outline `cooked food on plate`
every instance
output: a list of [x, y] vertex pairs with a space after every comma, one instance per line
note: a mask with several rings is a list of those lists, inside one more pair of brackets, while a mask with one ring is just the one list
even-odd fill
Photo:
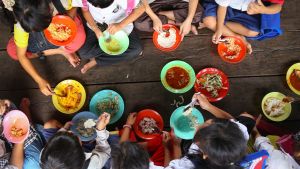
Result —
[[175, 45], [176, 41], [176, 29], [172, 28], [168, 28], [170, 29], [166, 31], [164, 31], [158, 35], [157, 41], [160, 46], [164, 48], [170, 48]]
[[94, 119], [89, 119], [84, 122], [84, 127], [87, 128], [91, 128], [95, 126], [96, 124], [96, 123]]
[[206, 74], [202, 75], [199, 79], [198, 77], [196, 82], [200, 87], [201, 88], [205, 89], [206, 91], [210, 93], [211, 97], [216, 98], [220, 95], [219, 94], [218, 91], [223, 88], [223, 85], [222, 78], [219, 74], [215, 73], [216, 74]]
[[82, 94], [80, 93], [79, 88], [72, 85], [67, 85], [69, 86], [65, 87], [63, 91], [61, 91], [62, 95], [66, 97], [57, 97], [58, 103], [61, 106], [67, 110], [73, 109], [77, 108], [77, 107], [79, 104], [80, 103]]
[[179, 130], [183, 131], [184, 132], [188, 132], [194, 130], [197, 126], [198, 124], [197, 117], [191, 114], [190, 114], [186, 116], [185, 115], [180, 117], [181, 118], [178, 118], [176, 122], [175, 123], [175, 124]]
[[114, 38], [111, 38], [111, 40], [107, 42], [105, 42], [105, 44], [108, 50], [112, 52], [118, 52], [121, 48], [119, 41]]
[[113, 96], [115, 97], [108, 97], [99, 101], [96, 106], [97, 112], [101, 114], [101, 113], [106, 112], [110, 114], [112, 118], [119, 110], [119, 97], [117, 96]]
[[144, 117], [139, 123], [139, 127], [142, 133], [147, 134], [152, 134], [157, 133], [158, 126], [157, 125], [156, 121], [152, 118], [148, 117]]
[[242, 49], [239, 45], [234, 42], [237, 41], [233, 38], [225, 38], [226, 42], [224, 44], [227, 49], [226, 51], [223, 51], [223, 56], [227, 59], [236, 59], [239, 55]]
[[293, 87], [297, 90], [300, 91], [300, 70], [296, 69], [294, 69], [294, 70], [290, 76], [290, 82]]
[[16, 137], [20, 137], [24, 135], [25, 134], [22, 128], [18, 128], [14, 126], [12, 127], [10, 132], [12, 136]]
[[267, 115], [269, 115], [271, 117], [277, 117], [283, 115], [285, 113], [284, 108], [286, 106], [287, 102], [285, 102], [281, 99], [279, 99], [274, 97], [270, 97], [268, 98], [267, 98], [264, 104], [264, 109]]
[[184, 69], [180, 67], [173, 67], [169, 69], [168, 68], [166, 75], [166, 81], [168, 84], [170, 86], [175, 89], [181, 89], [187, 86], [190, 80], [190, 78], [188, 72]]
[[89, 120], [90, 119], [80, 119], [77, 124], [76, 130], [77, 130], [79, 134], [83, 137], [90, 137], [94, 134], [95, 130], [93, 127], [85, 127], [85, 122]]
[[52, 38], [57, 41], [64, 41], [68, 40], [71, 36], [72, 31], [71, 30], [70, 28], [63, 24], [59, 24], [51, 23], [47, 29], [50, 33]]

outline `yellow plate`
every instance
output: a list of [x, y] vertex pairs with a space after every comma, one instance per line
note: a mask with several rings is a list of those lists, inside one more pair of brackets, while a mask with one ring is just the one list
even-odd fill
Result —
[[292, 74], [294, 69], [300, 69], [300, 63], [296, 63], [292, 65], [288, 70], [286, 74], [286, 80], [289, 87], [292, 91], [298, 95], [300, 95], [300, 91], [296, 90], [291, 84], [290, 79], [291, 74]]
[[79, 105], [75, 108], [71, 109], [67, 109], [62, 106], [58, 103], [58, 96], [54, 95], [52, 97], [52, 101], [54, 105], [55, 108], [59, 111], [66, 114], [72, 114], [80, 110], [83, 106], [85, 102], [86, 98], [86, 93], [84, 87], [83, 88], [82, 84], [75, 80], [68, 79], [61, 82], [55, 87], [54, 91], [58, 94], [62, 94], [62, 91], [69, 85], [71, 85], [75, 87], [76, 88], [78, 88], [81, 94], [81, 99]]
[[271, 92], [264, 96], [264, 97], [261, 103], [261, 107], [264, 114], [267, 118], [273, 121], [278, 121], [276, 122], [282, 121], [286, 119], [290, 116], [292, 108], [291, 103], [287, 103], [285, 107], [283, 109], [285, 113], [283, 115], [276, 117], [272, 117], [267, 114], [264, 109], [264, 104], [267, 99], [271, 97], [273, 97], [281, 100], [286, 97], [284, 94], [277, 92]]

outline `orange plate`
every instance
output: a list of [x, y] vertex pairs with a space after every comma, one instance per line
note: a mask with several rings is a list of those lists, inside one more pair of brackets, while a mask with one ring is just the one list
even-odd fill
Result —
[[65, 41], [58, 41], [53, 39], [50, 32], [46, 28], [44, 31], [45, 36], [48, 41], [54, 45], [59, 46], [64, 46], [72, 42], [74, 39], [76, 35], [77, 31], [77, 27], [75, 21], [70, 18], [70, 17], [62, 15], [57, 15], [52, 18], [52, 22], [50, 23], [57, 24], [61, 24], [65, 25], [71, 29], [71, 35], [69, 39]]
[[212, 97], [211, 98], [210, 92], [208, 92], [205, 88], [201, 88], [201, 87], [197, 82], [197, 80], [196, 80], [194, 87], [194, 88], [196, 92], [200, 92], [205, 95], [210, 102], [214, 102], [218, 101], [222, 99], [227, 95], [229, 88], [229, 83], [228, 78], [223, 72], [218, 69], [214, 68], [207, 68], [200, 70], [196, 77], [198, 79], [201, 78], [202, 75], [209, 74], [214, 74], [216, 73], [221, 76], [223, 85], [223, 88], [218, 91], [219, 97], [216, 98]]
[[163, 25], [163, 30], [167, 30], [171, 28], [174, 28], [176, 31], [176, 40], [175, 44], [171, 47], [169, 48], [165, 48], [159, 45], [158, 41], [157, 41], [159, 33], [155, 31], [154, 30], [153, 37], [153, 42], [156, 47], [160, 50], [167, 52], [173, 51], [177, 49], [179, 46], [181, 42], [181, 35], [179, 33], [179, 29], [174, 25], [170, 24], [167, 24]]
[[143, 139], [149, 140], [154, 138], [158, 136], [160, 135], [158, 134], [144, 134], [139, 128], [139, 124], [141, 120], [145, 117], [153, 118], [156, 122], [159, 129], [162, 130], [163, 130], [164, 126], [163, 120], [159, 113], [154, 110], [150, 109], [147, 109], [140, 111], [137, 115], [135, 123], [133, 127], [134, 127], [134, 130], [138, 137], [142, 138]]
[[222, 60], [229, 63], [238, 63], [240, 62], [245, 58], [246, 54], [246, 46], [243, 41], [239, 38], [230, 36], [226, 37], [223, 39], [230, 38], [236, 39], [235, 40], [235, 44], [239, 45], [241, 48], [241, 49], [240, 53], [238, 57], [234, 59], [229, 59], [224, 56], [229, 55], [235, 54], [233, 53], [228, 53], [227, 50], [227, 46], [226, 48], [225, 43], [222, 42], [218, 44], [218, 53]]

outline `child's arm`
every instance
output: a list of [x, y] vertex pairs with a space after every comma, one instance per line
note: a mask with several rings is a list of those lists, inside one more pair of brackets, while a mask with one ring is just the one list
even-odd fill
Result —
[[96, 146], [94, 150], [93, 149], [92, 154], [88, 168], [88, 169], [101, 168], [105, 165], [106, 162], [109, 158], [111, 153], [111, 149], [109, 144], [108, 144], [107, 140], [109, 136], [109, 132], [105, 129], [110, 120], [110, 116], [108, 113], [104, 113], [99, 117], [98, 122], [96, 128], [97, 135], [96, 142]]
[[186, 34], [187, 35], [190, 32], [191, 28], [192, 21], [196, 12], [199, 1], [197, 0], [190, 0], [189, 2], [189, 6], [188, 15], [184, 22], [181, 24], [180, 29], [180, 33], [182, 37], [182, 40]]
[[75, 7], [71, 8], [71, 9], [67, 11], [67, 15], [71, 17], [73, 19], [76, 17], [77, 13], [77, 9], [78, 8]]
[[87, 22], [96, 35], [98, 39], [99, 38], [104, 35], [103, 34], [102, 32], [98, 27], [94, 19], [88, 10], [86, 10], [82, 9], [82, 13]]
[[22, 169], [23, 168], [24, 158], [24, 142], [16, 144], [14, 144], [10, 161], [10, 164], [18, 168], [18, 169]]
[[275, 14], [280, 12], [282, 8], [282, 5], [280, 4], [273, 4], [269, 6], [266, 7], [262, 2], [261, 0], [257, 0], [257, 2], [253, 2], [249, 4], [247, 11], [247, 12], [249, 15], [260, 14]]
[[196, 94], [192, 97], [195, 97], [198, 101], [199, 104], [202, 109], [206, 110], [212, 114], [216, 117], [218, 118], [229, 119], [233, 119], [235, 118], [228, 113], [218, 108], [211, 104], [203, 94]]
[[114, 34], [125, 27], [126, 26], [131, 23], [132, 23], [138, 18], [145, 12], [145, 8], [144, 5], [139, 5], [139, 7], [133, 10], [132, 13], [119, 23], [117, 23], [109, 25], [108, 29], [106, 30], [108, 30], [110, 34]]
[[125, 126], [124, 124], [123, 132], [120, 139], [120, 143], [124, 142], [129, 140], [130, 134], [132, 127], [135, 122], [137, 113], [130, 113], [127, 119], [126, 124]]
[[163, 132], [162, 139], [164, 150], [164, 165], [166, 168], [169, 164], [171, 160], [171, 156], [169, 148], [170, 144], [170, 142], [171, 138], [169, 133], [167, 132]]
[[173, 134], [173, 130], [171, 134], [172, 135], [173, 141], [173, 151], [174, 153], [173, 158], [176, 159], [180, 159], [182, 155], [181, 146], [181, 139], [176, 137], [174, 133]]
[[221, 6], [219, 4], [217, 12], [217, 25], [216, 30], [212, 38], [213, 43], [218, 44], [219, 41], [222, 35], [223, 31], [224, 22], [227, 10], [227, 7]]
[[162, 30], [162, 23], [158, 16], [155, 14], [149, 5], [147, 0], [142, 0], [143, 4], [144, 4], [146, 13], [147, 13], [152, 20], [153, 22], [153, 29], [157, 32], [161, 32]]

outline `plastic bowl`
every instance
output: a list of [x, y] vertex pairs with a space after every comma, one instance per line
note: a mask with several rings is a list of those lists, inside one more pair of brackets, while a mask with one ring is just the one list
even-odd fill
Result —
[[229, 38], [231, 38], [235, 39], [235, 44], [239, 45], [241, 48], [241, 49], [240, 53], [238, 57], [233, 59], [229, 59], [225, 57], [228, 53], [227, 52], [227, 46], [226, 48], [225, 43], [219, 43], [218, 46], [218, 53], [222, 60], [229, 63], [233, 63], [233, 64], [241, 62], [245, 58], [247, 49], [246, 50], [246, 46], [243, 41], [239, 38], [231, 36], [228, 36], [223, 39]]
[[[18, 110], [12, 110], [6, 114], [3, 120], [3, 128], [4, 128], [3, 132], [5, 137], [9, 142], [16, 143], [20, 143], [24, 141], [28, 137], [30, 128], [30, 124], [28, 119], [26, 115], [22, 112]], [[23, 136], [17, 137], [12, 135], [11, 132], [11, 128], [14, 127], [15, 127], [19, 129], [22, 129], [25, 134]]]
[[[122, 30], [117, 32], [113, 35], [108, 35], [110, 34], [106, 31], [103, 32], [104, 36], [100, 37], [99, 40], [99, 45], [102, 51], [109, 55], [119, 55], [123, 53], [128, 49], [129, 45], [129, 39], [127, 34]], [[120, 45], [120, 49], [116, 51], [109, 50], [110, 45], [109, 44], [114, 41], [115, 41]], [[107, 37], [110, 36], [111, 40], [108, 44], [106, 41], [106, 38], [104, 37]]]
[[155, 31], [154, 30], [153, 37], [153, 42], [157, 49], [167, 52], [173, 51], [177, 49], [181, 43], [181, 35], [179, 33], [179, 29], [174, 25], [170, 24], [167, 24], [163, 25], [163, 30], [167, 30], [171, 28], [174, 28], [176, 31], [176, 40], [175, 44], [171, 47], [169, 48], [165, 48], [160, 45], [157, 40], [159, 35], [159, 33]]
[[300, 70], [300, 63], [296, 63], [292, 65], [288, 70], [286, 74], [286, 80], [289, 87], [292, 91], [298, 95], [300, 95], [300, 90], [297, 90], [291, 83], [291, 79], [290, 79], [292, 74], [294, 70], [295, 69], [296, 69]]

